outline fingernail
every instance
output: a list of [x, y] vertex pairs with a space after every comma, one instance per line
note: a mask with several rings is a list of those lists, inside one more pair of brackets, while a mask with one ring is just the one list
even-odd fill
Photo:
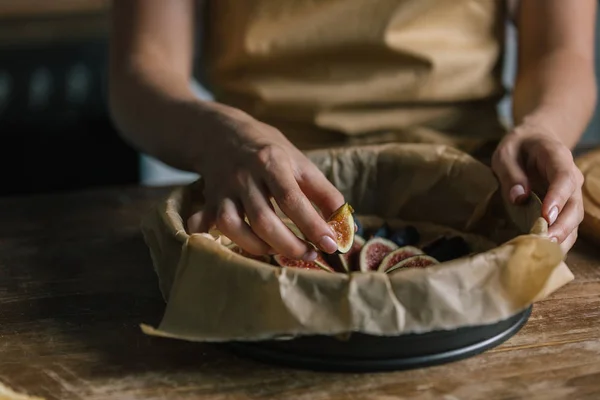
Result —
[[557, 238], [555, 237], [551, 237], [550, 240], [551, 242], [556, 243], [558, 242]]
[[307, 253], [306, 252], [302, 258], [303, 262], [304, 261], [310, 262], [316, 260], [317, 256], [317, 252], [311, 249]]
[[552, 225], [556, 220], [558, 216], [558, 210], [557, 206], [553, 206], [548, 215], [549, 219], [549, 224]]
[[525, 190], [523, 186], [521, 185], [516, 185], [511, 188], [509, 195], [511, 202], [516, 203], [519, 199], [521, 197], [525, 195]]
[[332, 253], [336, 251], [338, 247], [334, 240], [330, 237], [328, 236], [324, 236], [320, 239], [319, 243], [319, 247], [324, 251], [328, 253]]

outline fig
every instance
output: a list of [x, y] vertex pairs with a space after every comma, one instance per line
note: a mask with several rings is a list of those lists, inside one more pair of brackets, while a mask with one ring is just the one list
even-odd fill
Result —
[[345, 272], [350, 272], [358, 269], [359, 260], [360, 252], [365, 243], [365, 239], [358, 235], [355, 235], [353, 244], [351, 248], [347, 253], [343, 254], [338, 254], [339, 260], [341, 265]]
[[420, 235], [417, 229], [413, 226], [409, 225], [394, 232], [389, 238], [393, 242], [400, 247], [407, 246], [415, 246], [420, 240]]
[[268, 263], [270, 262], [270, 257], [267, 255], [254, 255], [248, 252], [239, 246], [235, 244], [230, 244], [232, 245], [226, 246], [228, 248], [232, 251], [245, 257], [248, 258]]
[[443, 262], [459, 258], [468, 255], [471, 251], [470, 246], [463, 237], [459, 236], [448, 238], [444, 236], [434, 241], [426, 246], [422, 249], [425, 253], [441, 262]]
[[278, 255], [273, 256], [274, 261], [281, 267], [288, 267], [297, 268], [318, 270], [330, 272], [335, 272], [333, 268], [327, 263], [321, 254], [318, 254], [317, 259], [313, 261], [309, 262], [306, 261], [288, 258], [288, 257], [278, 254]]
[[361, 249], [359, 257], [359, 267], [362, 272], [376, 271], [383, 259], [390, 253], [399, 248], [396, 244], [387, 239], [380, 237], [375, 237], [368, 240]]
[[405, 259], [396, 264], [384, 271], [388, 274], [402, 269], [413, 268], [424, 268], [435, 264], [439, 264], [439, 261], [432, 257], [427, 255], [416, 255]]
[[411, 246], [405, 246], [393, 251], [386, 256], [381, 262], [377, 270], [381, 272], [386, 272], [386, 271], [405, 259], [415, 256], [420, 255], [424, 255], [423, 251], [415, 247]]
[[347, 202], [339, 208], [328, 218], [327, 223], [332, 229], [335, 235], [335, 240], [338, 246], [337, 252], [343, 254], [348, 252], [352, 247], [354, 240], [355, 233], [354, 218], [352, 214], [354, 210]]

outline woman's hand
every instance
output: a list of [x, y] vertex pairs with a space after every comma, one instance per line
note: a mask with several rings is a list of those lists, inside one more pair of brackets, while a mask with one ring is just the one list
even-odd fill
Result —
[[[307, 157], [290, 143], [277, 129], [256, 120], [241, 111], [218, 105], [212, 122], [204, 141], [196, 169], [205, 180], [204, 193], [206, 204], [203, 211], [191, 217], [187, 225], [194, 232], [207, 231], [213, 224], [224, 234], [247, 251], [255, 255], [276, 253], [299, 259], [314, 260], [317, 254], [311, 247], [295, 236], [276, 214], [270, 201], [274, 199], [278, 206], [298, 227], [307, 239], [329, 254], [337, 250], [334, 235], [324, 219], [344, 203], [342, 195]], [[322, 215], [314, 208], [313, 204], [317, 206]], [[243, 219], [247, 216], [249, 224]]]
[[560, 244], [565, 255], [576, 241], [578, 228], [583, 218], [582, 188], [583, 176], [575, 164], [570, 149], [548, 131], [535, 126], [520, 126], [505, 136], [497, 148], [492, 159], [492, 167], [500, 181], [503, 194], [510, 202], [517, 204], [526, 199], [532, 189], [539, 193], [546, 193], [543, 199], [542, 213], [549, 225], [549, 237]]

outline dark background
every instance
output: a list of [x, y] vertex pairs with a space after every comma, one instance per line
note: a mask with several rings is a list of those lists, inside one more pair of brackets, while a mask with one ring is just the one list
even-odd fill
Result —
[[[166, 169], [154, 160], [139, 154], [121, 140], [110, 120], [107, 109], [107, 58], [110, 0], [0, 0], [0, 172], [2, 180], [0, 196], [38, 193], [134, 183], [161, 184], [169, 183], [176, 171]], [[508, 87], [513, 79], [515, 58], [514, 29], [509, 29], [505, 76]], [[600, 141], [600, 113], [597, 112], [582, 140], [584, 146], [594, 145]], [[505, 101], [499, 106], [502, 114], [508, 113], [510, 101]]]
[[75, 189], [105, 185], [119, 185], [139, 182], [139, 155], [121, 140], [111, 122], [107, 110], [107, 62], [109, 1], [92, 0], [67, 1], [61, 0], [1, 0], [0, 5], [0, 151], [0, 169], [2, 176], [0, 195], [23, 194]]

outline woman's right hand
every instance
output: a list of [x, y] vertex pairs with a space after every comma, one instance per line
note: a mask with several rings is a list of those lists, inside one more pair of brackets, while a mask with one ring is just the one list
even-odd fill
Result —
[[[344, 203], [343, 196], [312, 162], [276, 129], [255, 119], [241, 111], [220, 105], [214, 105], [214, 118], [207, 119], [214, 122], [205, 132], [198, 162], [196, 168], [204, 180], [205, 208], [188, 219], [188, 227], [193, 232], [206, 232], [210, 227], [214, 226], [250, 254], [281, 254], [291, 258], [313, 261], [317, 255], [312, 247], [298, 238], [283, 222], [274, 211], [270, 199], [274, 199], [279, 207], [297, 226], [308, 240], [327, 253], [334, 253], [337, 249], [333, 233], [324, 219]], [[313, 204], [319, 209], [322, 215], [316, 210]], [[247, 216], [249, 224], [243, 219]]]
[[[312, 243], [329, 253], [336, 249], [332, 233], [325, 221], [313, 207], [312, 201], [326, 217], [343, 203], [343, 197], [315, 166], [277, 130], [252, 118], [241, 111], [217, 103], [205, 102], [200, 103], [190, 87], [194, 32], [199, 29], [194, 18], [196, 2], [192, 0], [172, 1], [149, 0], [115, 2], [111, 13], [112, 25], [110, 67], [110, 100], [111, 114], [123, 137], [133, 146], [175, 168], [197, 172], [204, 178], [206, 207], [203, 212], [190, 218], [189, 227], [196, 232], [206, 231], [213, 225], [247, 251], [256, 255], [274, 252], [295, 258], [313, 259], [317, 256], [310, 246], [296, 237], [274, 212], [269, 201], [271, 197]], [[243, 219], [248, 216], [249, 226]]]

